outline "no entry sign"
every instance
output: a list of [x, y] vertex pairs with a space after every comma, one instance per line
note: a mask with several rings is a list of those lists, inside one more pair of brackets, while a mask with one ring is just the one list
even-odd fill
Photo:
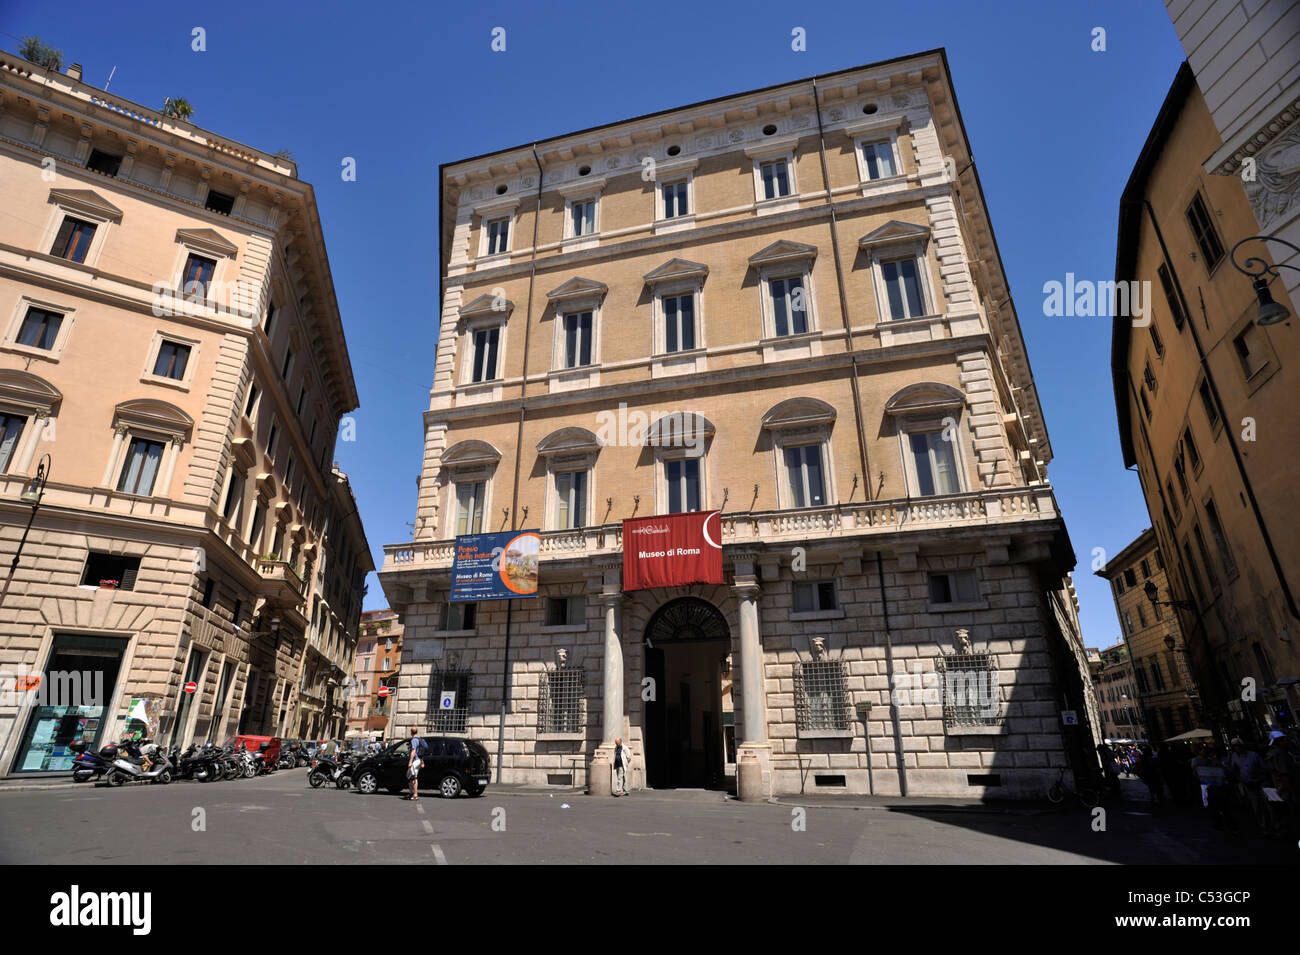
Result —
[[390, 688], [385, 686], [381, 686], [378, 691], [378, 696], [382, 698], [388, 696], [391, 692]]
[[185, 684], [184, 689], [185, 693], [192, 694], [197, 690], [197, 683], [192, 681]]

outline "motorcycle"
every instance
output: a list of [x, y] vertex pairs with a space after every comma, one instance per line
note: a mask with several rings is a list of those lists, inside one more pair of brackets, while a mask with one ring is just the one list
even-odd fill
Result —
[[[130, 780], [169, 784], [173, 777], [175, 767], [158, 746], [150, 741], [142, 741], [142, 745], [124, 743], [104, 778], [109, 786], [119, 786]], [[145, 769], [143, 763], [146, 753], [151, 761], [149, 769]]]
[[356, 757], [349, 753], [336, 754], [336, 758], [324, 756], [317, 757], [313, 762], [313, 768], [309, 774], [308, 781], [312, 788], [319, 788], [328, 782], [332, 782], [340, 789], [346, 789], [351, 787], [351, 774], [356, 762]]
[[294, 754], [291, 750], [281, 752], [277, 764], [277, 768], [282, 770], [295, 768], [298, 764]]
[[213, 744], [207, 743], [200, 749], [197, 744], [193, 744], [182, 753], [178, 749], [171, 755], [171, 760], [175, 767], [176, 778], [187, 779], [194, 779], [200, 782], [210, 782], [219, 776], [221, 771], [216, 765], [216, 756]]
[[115, 744], [110, 743], [101, 748], [97, 753], [88, 751], [88, 743], [84, 741], [75, 741], [69, 747], [78, 754], [73, 762], [73, 782], [80, 783], [96, 780], [111, 769], [113, 760], [117, 758], [119, 751]]

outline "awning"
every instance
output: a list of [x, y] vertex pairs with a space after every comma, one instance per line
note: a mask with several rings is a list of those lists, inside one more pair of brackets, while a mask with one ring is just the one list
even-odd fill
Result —
[[1186, 741], [1196, 739], [1214, 739], [1214, 734], [1210, 731], [1199, 728], [1197, 728], [1180, 735], [1166, 739], [1165, 742], [1182, 741]]

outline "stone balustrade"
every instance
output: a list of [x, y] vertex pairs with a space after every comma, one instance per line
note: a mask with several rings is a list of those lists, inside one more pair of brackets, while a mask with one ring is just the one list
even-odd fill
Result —
[[[1052, 488], [1048, 485], [980, 490], [962, 494], [868, 502], [794, 510], [723, 513], [721, 520], [723, 545], [795, 540], [862, 537], [913, 530], [928, 530], [1055, 519], [1059, 516]], [[580, 529], [542, 532], [540, 549], [543, 561], [622, 553], [622, 526], [618, 522]], [[422, 568], [447, 570], [454, 559], [454, 539], [385, 545], [382, 572], [397, 572]]]

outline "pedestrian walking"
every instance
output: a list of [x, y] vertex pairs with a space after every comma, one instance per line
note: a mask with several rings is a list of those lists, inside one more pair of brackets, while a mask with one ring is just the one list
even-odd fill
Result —
[[632, 755], [630, 749], [624, 745], [621, 738], [616, 738], [614, 754], [615, 787], [613, 796], [624, 796], [629, 794], [626, 787], [626, 775], [630, 767]]
[[411, 730], [411, 742], [407, 773], [410, 784], [410, 801], [418, 800], [418, 784], [419, 772], [423, 764], [423, 756], [427, 748], [423, 740], [418, 734], [418, 728], [414, 727]]
[[1236, 824], [1230, 813], [1230, 800], [1227, 774], [1212, 742], [1208, 742], [1198, 749], [1197, 756], [1191, 761], [1191, 766], [1201, 790], [1202, 796], [1202, 803], [1209, 811], [1211, 822], [1216, 831], [1226, 827], [1231, 831], [1236, 832]]
[[1292, 830], [1296, 829], [1297, 801], [1300, 797], [1300, 766], [1294, 756], [1289, 737], [1279, 729], [1270, 732], [1270, 745], [1264, 757], [1278, 800], [1269, 804], [1274, 813], [1279, 831], [1286, 829]]
[[1158, 747], [1148, 746], [1141, 750], [1137, 771], [1138, 776], [1147, 786], [1151, 797], [1153, 808], [1157, 811], [1164, 808], [1165, 804], [1164, 788]]
[[1103, 770], [1105, 783], [1110, 794], [1117, 799], [1121, 794], [1120, 778], [1121, 765], [1113, 750], [1105, 743], [1099, 743], [1096, 748]]
[[1267, 802], [1263, 789], [1264, 785], [1270, 781], [1267, 766], [1257, 752], [1247, 748], [1241, 737], [1234, 737], [1230, 742], [1233, 752], [1228, 761], [1229, 772], [1250, 809], [1261, 832], [1268, 832], [1270, 828], [1269, 813]]

